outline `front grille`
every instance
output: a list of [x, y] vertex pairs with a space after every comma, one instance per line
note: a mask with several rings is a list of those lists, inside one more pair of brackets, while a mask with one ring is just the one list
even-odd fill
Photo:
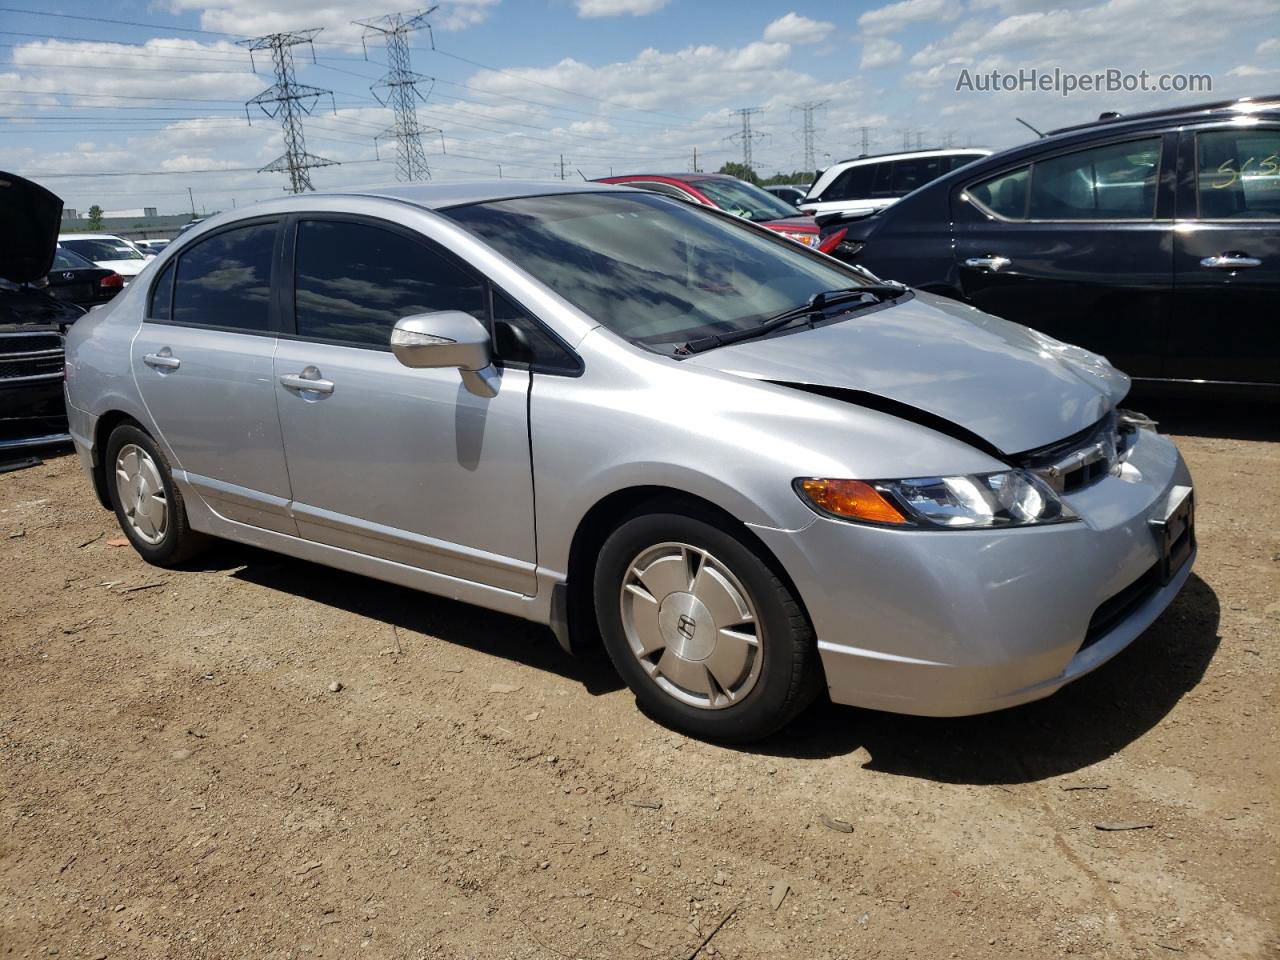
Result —
[[18, 333], [0, 334], [0, 381], [37, 377], [51, 379], [62, 374], [64, 365], [64, 351], [62, 337], [57, 333]]
[[1160, 564], [1156, 563], [1132, 583], [1102, 603], [1095, 611], [1088, 625], [1084, 641], [1078, 652], [1087, 649], [1101, 639], [1147, 601], [1159, 588], [1161, 581]]
[[1104, 478], [1125, 458], [1136, 436], [1136, 428], [1127, 417], [1113, 411], [1101, 420], [1082, 431], [1061, 441], [1023, 454], [1018, 457], [1019, 464], [1035, 473], [1058, 493], [1069, 494], [1090, 486]]

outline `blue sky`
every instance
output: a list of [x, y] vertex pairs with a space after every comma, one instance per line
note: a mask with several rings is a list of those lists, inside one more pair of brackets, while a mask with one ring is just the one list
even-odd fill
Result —
[[[418, 120], [442, 131], [426, 140], [434, 179], [515, 176], [546, 178], [557, 172], [561, 152], [572, 176], [690, 168], [694, 147], [704, 170], [741, 157], [732, 108], [756, 107], [755, 167], [764, 174], [803, 167], [800, 102], [818, 101], [816, 151], [819, 164], [859, 153], [865, 126], [873, 153], [901, 148], [904, 143], [1009, 146], [1030, 136], [1014, 116], [1046, 128], [1092, 118], [1103, 109], [1130, 111], [1184, 102], [1280, 92], [1280, 0], [1242, 0], [1210, 9], [1200, 0], [904, 0], [890, 3], [731, 3], [714, 0], [446, 0], [431, 17], [436, 50], [424, 31], [413, 38], [413, 67], [436, 79]], [[342, 164], [312, 171], [317, 188], [392, 180], [394, 145], [384, 142], [375, 153], [373, 138], [392, 118], [369, 94], [386, 58], [380, 43], [371, 42], [366, 63], [354, 19], [390, 12], [353, 0], [159, 0], [153, 3], [16, 0], [22, 6], [0, 10], [0, 168], [40, 179], [74, 207], [186, 209], [190, 186], [198, 209], [216, 209], [276, 195], [284, 186], [284, 175], [256, 172], [284, 151], [278, 125], [256, 112], [250, 126], [240, 105], [270, 84], [265, 57], [256, 76], [237, 38], [318, 27], [315, 65], [304, 48], [296, 48], [299, 82], [334, 91], [336, 114], [326, 101], [304, 125], [309, 151]], [[1210, 74], [1210, 94], [1149, 93], [956, 92], [959, 73], [1055, 68], [1080, 73], [1106, 70]]]

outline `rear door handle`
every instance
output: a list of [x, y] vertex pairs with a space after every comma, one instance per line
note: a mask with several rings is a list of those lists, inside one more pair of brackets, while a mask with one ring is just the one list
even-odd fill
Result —
[[159, 352], [145, 354], [143, 359], [146, 364], [154, 369], [160, 370], [165, 369], [176, 369], [181, 366], [181, 362], [179, 358], [172, 356], [170, 348], [164, 347]]
[[279, 376], [280, 383], [287, 388], [301, 392], [305, 392], [321, 394], [332, 394], [334, 390], [334, 382], [320, 378], [320, 374], [317, 368], [310, 366], [298, 374], [286, 374]]
[[1262, 261], [1258, 258], [1236, 253], [1226, 253], [1202, 258], [1199, 265], [1206, 268], [1229, 269], [1235, 269], [1261, 266]]
[[994, 255], [993, 256], [968, 258], [964, 262], [964, 266], [970, 268], [984, 268], [996, 272], [1005, 267], [1011, 264], [1011, 260], [1002, 256]]

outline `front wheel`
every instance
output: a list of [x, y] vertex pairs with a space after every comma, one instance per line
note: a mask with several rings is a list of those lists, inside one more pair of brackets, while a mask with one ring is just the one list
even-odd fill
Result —
[[620, 525], [604, 543], [596, 566], [594, 592], [599, 625], [611, 660], [646, 712], [668, 725], [706, 739], [743, 742], [762, 738], [786, 724], [813, 699], [821, 684], [811, 624], [793, 593], [736, 527], [709, 512], [650, 512], [635, 516]]

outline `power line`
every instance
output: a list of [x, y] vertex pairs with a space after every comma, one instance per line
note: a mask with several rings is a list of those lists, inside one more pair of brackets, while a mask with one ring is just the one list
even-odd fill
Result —
[[87, 16], [76, 14], [65, 14], [39, 10], [5, 7], [0, 7], [0, 12], [12, 13], [105, 23], [139, 27], [150, 29], [161, 29], [191, 33], [232, 37], [238, 37], [242, 35], [193, 28], [189, 28], [166, 25], [162, 27], [158, 24]]
[[426, 18], [437, 6], [413, 14], [392, 14], [354, 23], [365, 27], [364, 41], [367, 56], [367, 40], [372, 32], [385, 37], [389, 71], [369, 89], [384, 106], [391, 106], [395, 119], [394, 125], [379, 136], [393, 136], [397, 140], [396, 169], [397, 179], [403, 181], [431, 179], [421, 138], [424, 132], [440, 134], [443, 149], [443, 132], [437, 127], [420, 127], [417, 119], [416, 100], [426, 101], [426, 96], [418, 89], [418, 84], [429, 79], [411, 69], [407, 35], [425, 26], [430, 31]]
[[[301, 115], [310, 115], [321, 96], [328, 94], [332, 98], [332, 91], [297, 83], [294, 74], [292, 47], [304, 44], [309, 45], [321, 28], [291, 33], [276, 33], [240, 42], [250, 49], [251, 59], [254, 51], [267, 49], [271, 51], [276, 84], [245, 103], [246, 119], [249, 119], [249, 106], [257, 105], [268, 117], [280, 118], [285, 140], [285, 153], [258, 172], [287, 172], [290, 179], [290, 190], [295, 194], [314, 190], [308, 171], [313, 168], [333, 165], [337, 162], [307, 153]], [[336, 114], [336, 102], [332, 103]]]

